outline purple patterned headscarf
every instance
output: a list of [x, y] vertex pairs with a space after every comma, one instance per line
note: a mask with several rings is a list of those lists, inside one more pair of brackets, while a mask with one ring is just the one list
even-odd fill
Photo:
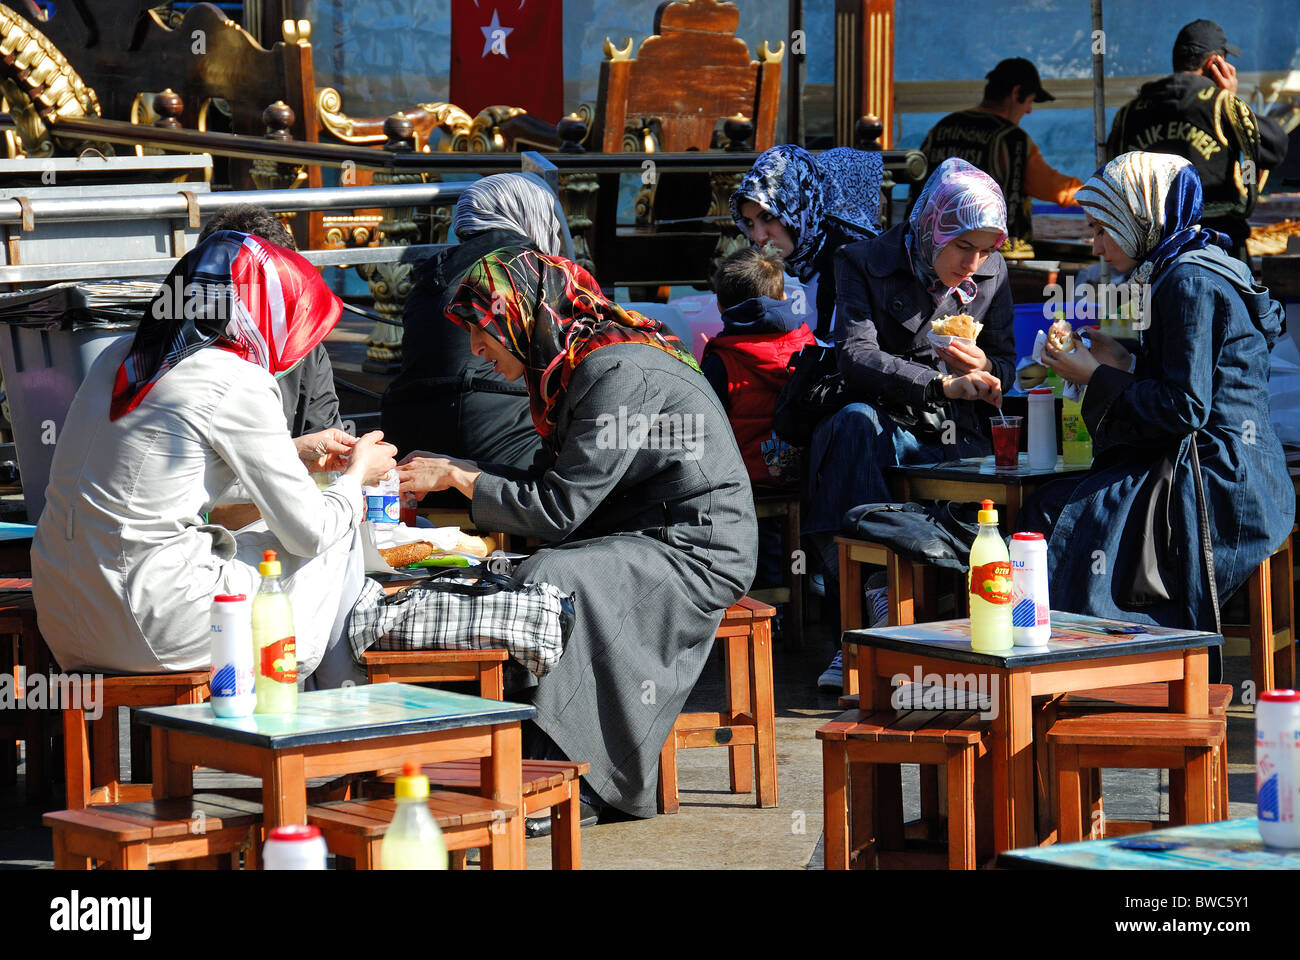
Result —
[[968, 279], [956, 288], [949, 288], [939, 280], [933, 266], [934, 260], [948, 243], [963, 233], [974, 230], [985, 230], [999, 233], [999, 247], [1007, 236], [1005, 199], [997, 184], [990, 176], [964, 160], [949, 157], [936, 168], [926, 184], [912, 210], [905, 238], [913, 271], [937, 302], [954, 291], [962, 304], [970, 303], [977, 293], [975, 283]]

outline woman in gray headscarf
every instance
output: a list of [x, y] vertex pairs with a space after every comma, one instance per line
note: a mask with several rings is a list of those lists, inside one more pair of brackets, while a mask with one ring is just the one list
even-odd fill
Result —
[[416, 267], [404, 314], [402, 370], [386, 391], [381, 404], [381, 422], [386, 438], [404, 452], [418, 449], [437, 450], [457, 457], [521, 467], [530, 465], [541, 443], [532, 423], [526, 392], [505, 380], [489, 362], [470, 353], [468, 332], [444, 319], [444, 310], [469, 268], [494, 250], [517, 245], [543, 253], [572, 259], [573, 247], [564, 214], [554, 193], [540, 176], [530, 173], [486, 176], [467, 187], [457, 204], [451, 224], [459, 244], [437, 254]]

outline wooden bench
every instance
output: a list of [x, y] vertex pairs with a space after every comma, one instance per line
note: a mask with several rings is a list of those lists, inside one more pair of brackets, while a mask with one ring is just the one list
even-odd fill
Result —
[[[947, 862], [950, 869], [975, 869], [977, 865], [976, 826], [976, 763], [987, 754], [986, 737], [992, 723], [973, 711], [884, 710], [866, 715], [855, 709], [822, 726], [817, 732], [823, 751], [824, 843], [826, 869], [848, 869], [854, 855], [869, 863], [880, 853], [888, 836], [901, 837], [903, 827], [901, 809], [894, 812], [896, 824], [875, 823], [872, 796], [852, 796], [852, 817], [848, 789], [850, 769], [853, 764], [892, 765], [911, 763], [944, 767], [947, 776], [948, 834]], [[854, 789], [870, 792], [872, 777], [854, 777]], [[851, 849], [854, 837], [865, 840], [860, 849]]]
[[[1189, 717], [1171, 714], [1118, 712], [1058, 719], [1046, 734], [1057, 783], [1057, 819], [1060, 842], [1075, 842], [1083, 839], [1083, 771], [1106, 768], [1182, 770], [1182, 782], [1177, 788], [1171, 775], [1170, 824], [1195, 824], [1223, 818], [1226, 812], [1216, 818], [1217, 799], [1215, 751], [1225, 748], [1226, 719], [1219, 717]], [[1182, 795], [1176, 803], [1175, 791]]]
[[[396, 799], [372, 798], [345, 801], [307, 807], [307, 823], [320, 829], [330, 852], [351, 860], [357, 870], [379, 869], [383, 837], [396, 812]], [[492, 861], [502, 865], [509, 861], [504, 823], [515, 814], [515, 808], [478, 796], [460, 793], [435, 791], [428, 796], [428, 806], [441, 831], [448, 851], [462, 851], [469, 848], [500, 847], [502, 853]]]
[[121, 783], [117, 708], [173, 705], [206, 702], [209, 694], [209, 670], [162, 674], [109, 676], [102, 677], [102, 694], [98, 705], [102, 712], [98, 719], [88, 719], [84, 707], [69, 706], [62, 710], [64, 741], [67, 808], [71, 810], [82, 809], [94, 804], [147, 800], [152, 796], [151, 784], [139, 782], [144, 771], [133, 771], [134, 784]]
[[802, 648], [804, 608], [803, 598], [804, 574], [796, 572], [793, 562], [794, 552], [800, 548], [800, 496], [798, 491], [772, 486], [755, 485], [754, 492], [757, 519], [778, 518], [782, 519], [782, 586], [750, 591], [750, 598], [768, 604], [786, 604], [786, 610], [782, 622], [783, 640], [797, 649]]
[[504, 699], [504, 665], [510, 656], [505, 649], [457, 650], [379, 651], [374, 649], [363, 652], [362, 659], [370, 683], [394, 681], [411, 683], [478, 682], [482, 698], [500, 700]]
[[[589, 772], [590, 766], [585, 762], [525, 760], [522, 765], [522, 787], [525, 817], [550, 809], [552, 813], [551, 849], [553, 869], [581, 869], [579, 778]], [[481, 793], [481, 765], [479, 761], [468, 760], [425, 765], [422, 769], [431, 786], [445, 790], [476, 794]], [[368, 794], [391, 796], [397, 774], [385, 774], [368, 781], [365, 787]]]
[[1283, 543], [1253, 571], [1245, 586], [1248, 616], [1245, 624], [1224, 624], [1224, 656], [1250, 656], [1252, 663], [1252, 675], [1256, 695], [1275, 688], [1293, 688], [1296, 682], [1295, 661], [1295, 581], [1293, 543], [1298, 528], [1293, 527], [1292, 532]]
[[44, 814], [43, 822], [53, 830], [54, 869], [89, 869], [92, 862], [99, 862], [112, 869], [147, 869], [151, 864], [184, 861], [188, 867], [217, 865], [238, 868], [239, 854], [244, 853], [246, 868], [253, 869], [257, 862], [262, 820], [261, 804], [207, 794], [168, 800], [118, 804]]
[[755, 789], [754, 768], [757, 764], [756, 806], [764, 808], [778, 805], [771, 637], [771, 620], [776, 610], [746, 596], [726, 611], [715, 637], [724, 644], [727, 708], [720, 712], [683, 713], [678, 716], [659, 756], [658, 806], [661, 813], [676, 814], [680, 804], [677, 773], [677, 750], [721, 746], [728, 748], [730, 783], [732, 793], [747, 793]]

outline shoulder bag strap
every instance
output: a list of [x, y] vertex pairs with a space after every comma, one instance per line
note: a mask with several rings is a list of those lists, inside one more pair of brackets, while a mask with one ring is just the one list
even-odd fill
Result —
[[1197, 433], [1193, 432], [1191, 440], [1191, 461], [1197, 502], [1199, 539], [1215, 621], [1215, 632], [1222, 635], [1222, 629], [1219, 598], [1217, 589], [1206, 499], [1197, 446]]

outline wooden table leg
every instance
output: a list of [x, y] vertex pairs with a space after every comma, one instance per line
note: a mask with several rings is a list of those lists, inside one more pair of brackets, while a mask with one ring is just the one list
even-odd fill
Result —
[[846, 766], [846, 749], [844, 743], [835, 741], [822, 741], [823, 753], [824, 839], [824, 866], [826, 870], [847, 870], [849, 865], [848, 798], [845, 770]]
[[995, 846], [998, 852], [1029, 844], [1035, 835], [1032, 699], [1030, 695], [1030, 674], [1028, 670], [992, 671], [991, 679], [1000, 685], [1000, 704], [992, 724], [990, 749], [993, 754], [994, 785], [994, 824]]
[[[1169, 682], [1169, 712], [1200, 716], [1208, 715], [1208, 648], [1198, 648], [1185, 651], [1183, 657], [1183, 679]], [[1169, 774], [1169, 807], [1171, 820], [1186, 822], [1187, 811], [1184, 806], [1187, 773], [1185, 769], [1170, 769]]]
[[168, 756], [168, 745], [169, 731], [159, 727], [153, 727], [151, 732], [152, 740], [152, 794], [155, 799], [162, 799], [191, 796], [193, 792], [193, 767], [186, 763], [169, 761]]
[[307, 797], [304, 756], [301, 752], [281, 751], [271, 751], [264, 765], [263, 774], [263, 821], [268, 830], [277, 826], [306, 824]]
[[[725, 670], [728, 678], [727, 687], [727, 725], [738, 726], [743, 715], [752, 715], [751, 686], [755, 681], [750, 669], [750, 637], [724, 637], [723, 642]], [[738, 746], [727, 745], [727, 750], [731, 793], [748, 793], [753, 791], [754, 777], [754, 750], [750, 745]]]
[[522, 785], [521, 727], [518, 722], [492, 726], [492, 752], [490, 757], [483, 759], [481, 779], [483, 796], [515, 808], [517, 812], [500, 830], [493, 824], [491, 844], [479, 852], [483, 869], [522, 869], [525, 863]]
[[[849, 545], [842, 543], [838, 545], [839, 555], [839, 581], [841, 632], [857, 629], [864, 625], [861, 565], [849, 558]], [[859, 669], [857, 648], [842, 644], [842, 691], [845, 696], [859, 694]]]
[[495, 661], [488, 663], [481, 663], [479, 667], [480, 696], [486, 699], [504, 700], [504, 662]]
[[752, 685], [750, 704], [756, 728], [756, 741], [752, 754], [756, 760], [758, 778], [756, 802], [759, 808], [777, 807], [778, 801], [777, 757], [774, 724], [774, 687], [772, 667], [771, 619], [753, 620], [751, 641], [748, 645], [749, 665], [749, 680]]

